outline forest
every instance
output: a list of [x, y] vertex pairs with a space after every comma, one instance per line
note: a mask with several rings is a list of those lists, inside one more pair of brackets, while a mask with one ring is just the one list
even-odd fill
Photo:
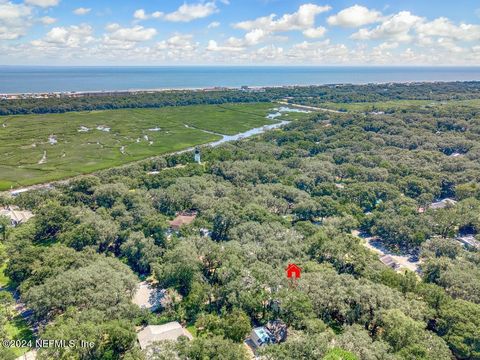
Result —
[[313, 103], [320, 104], [326, 102], [342, 103], [363, 102], [375, 102], [393, 100], [431, 100], [435, 101], [476, 99], [480, 97], [480, 90], [477, 82], [455, 82], [388, 84], [377, 85], [373, 84], [359, 85], [344, 84], [340, 85], [306, 86], [293, 86], [266, 88], [258, 91], [254, 89], [240, 90], [232, 89], [228, 90], [214, 89], [207, 91], [178, 90], [155, 92], [143, 92], [127, 95], [123, 94], [70, 97], [65, 96], [44, 98], [30, 98], [9, 100], [5, 99], [0, 100], [0, 115], [63, 113], [73, 111], [83, 111], [140, 108], [155, 108], [169, 106], [236, 103], [269, 102], [287, 98], [292, 102], [305, 103]]
[[[195, 359], [249, 359], [243, 340], [257, 327], [278, 319], [289, 327], [285, 342], [262, 347], [257, 354], [267, 360], [308, 359], [417, 360], [480, 359], [480, 250], [458, 240], [464, 236], [480, 239], [480, 110], [476, 105], [449, 107], [410, 107], [388, 113], [343, 112], [318, 112], [265, 134], [212, 148], [202, 147], [202, 164], [195, 163], [192, 152], [161, 156], [79, 177], [49, 189], [25, 192], [15, 197], [0, 194], [0, 206], [13, 205], [33, 211], [35, 218], [13, 229], [2, 219], [6, 232], [0, 255], [8, 288], [30, 309], [34, 336], [41, 339], [84, 339], [94, 342], [94, 348], [47, 348], [38, 350], [38, 359]], [[386, 85], [344, 86], [268, 90], [264, 93], [233, 93], [242, 101], [254, 101], [253, 97], [290, 97], [303, 103], [414, 100], [464, 100], [480, 98], [480, 83], [435, 83]], [[145, 352], [137, 344], [136, 329], [145, 325], [160, 324], [177, 321], [191, 330], [194, 339], [155, 343]], [[148, 278], [167, 294], [160, 309], [152, 313], [131, 303], [136, 284]], [[387, 267], [367, 245], [367, 238], [376, 238], [390, 255], [407, 256], [418, 265], [417, 271]], [[11, 338], [12, 307], [15, 301], [10, 292], [1, 291], [0, 337]], [[121, 106], [122, 99], [73, 99], [70, 109], [86, 106]], [[185, 210], [198, 214], [194, 221], [176, 231], [169, 230], [169, 221]], [[1, 103], [2, 111], [37, 112], [39, 103], [32, 100], [21, 100], [16, 111], [11, 102]], [[285, 266], [295, 262], [303, 271], [295, 284], [285, 277]], [[0, 359], [15, 359], [11, 349], [0, 348]], [[48, 111], [59, 110], [63, 100], [52, 100]], [[215, 100], [236, 101], [228, 91]]]

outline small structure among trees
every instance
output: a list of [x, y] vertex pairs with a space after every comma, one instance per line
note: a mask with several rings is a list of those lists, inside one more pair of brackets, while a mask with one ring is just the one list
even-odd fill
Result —
[[254, 347], [258, 348], [265, 345], [272, 344], [280, 343], [286, 340], [287, 336], [287, 325], [278, 320], [268, 322], [265, 326], [254, 328], [251, 333], [250, 337], [251, 343], [253, 343]]
[[34, 216], [32, 212], [24, 210], [25, 211], [19, 210], [21, 209], [16, 206], [8, 206], [0, 210], [0, 216], [4, 216], [10, 219], [10, 220], [12, 226], [17, 226], [21, 224], [26, 222]]
[[170, 221], [169, 222], [170, 229], [174, 231], [179, 231], [182, 226], [191, 224], [196, 218], [197, 216], [197, 212], [195, 211], [186, 211], [182, 212], [179, 212], [174, 220]]

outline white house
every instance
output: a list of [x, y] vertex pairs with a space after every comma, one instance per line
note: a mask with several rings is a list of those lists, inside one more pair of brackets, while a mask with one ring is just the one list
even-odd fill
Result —
[[188, 330], [184, 328], [177, 322], [171, 322], [166, 324], [160, 325], [151, 325], [147, 326], [139, 332], [138, 331], [137, 338], [139, 343], [142, 350], [146, 349], [150, 345], [155, 342], [167, 340], [176, 341], [179, 337], [184, 336], [191, 340], [193, 339], [193, 337]]

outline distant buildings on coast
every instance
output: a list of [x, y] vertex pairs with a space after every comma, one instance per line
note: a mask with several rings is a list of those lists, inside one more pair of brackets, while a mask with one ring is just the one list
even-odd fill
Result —
[[[267, 87], [256, 87], [243, 86], [239, 87], [221, 87], [174, 89], [163, 89], [141, 90], [129, 90], [107, 91], [86, 91], [56, 92], [34, 93], [0, 94], [0, 100], [34, 99], [66, 98], [95, 97], [124, 96], [143, 94], [150, 94], [162, 92], [187, 91], [205, 92], [226, 91], [231, 91], [238, 90], [246, 92], [266, 92]], [[277, 88], [280, 87], [289, 88], [293, 86], [276, 86]], [[268, 86], [268, 88], [275, 88], [275, 86]]]

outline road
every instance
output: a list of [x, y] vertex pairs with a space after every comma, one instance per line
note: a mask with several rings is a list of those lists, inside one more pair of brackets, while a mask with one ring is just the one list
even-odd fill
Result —
[[278, 104], [294, 107], [296, 107], [308, 110], [317, 111], [321, 111], [335, 113], [343, 114], [346, 112], [343, 112], [336, 110], [324, 108], [309, 106], [298, 104], [290, 103], [286, 101], [277, 101]]

